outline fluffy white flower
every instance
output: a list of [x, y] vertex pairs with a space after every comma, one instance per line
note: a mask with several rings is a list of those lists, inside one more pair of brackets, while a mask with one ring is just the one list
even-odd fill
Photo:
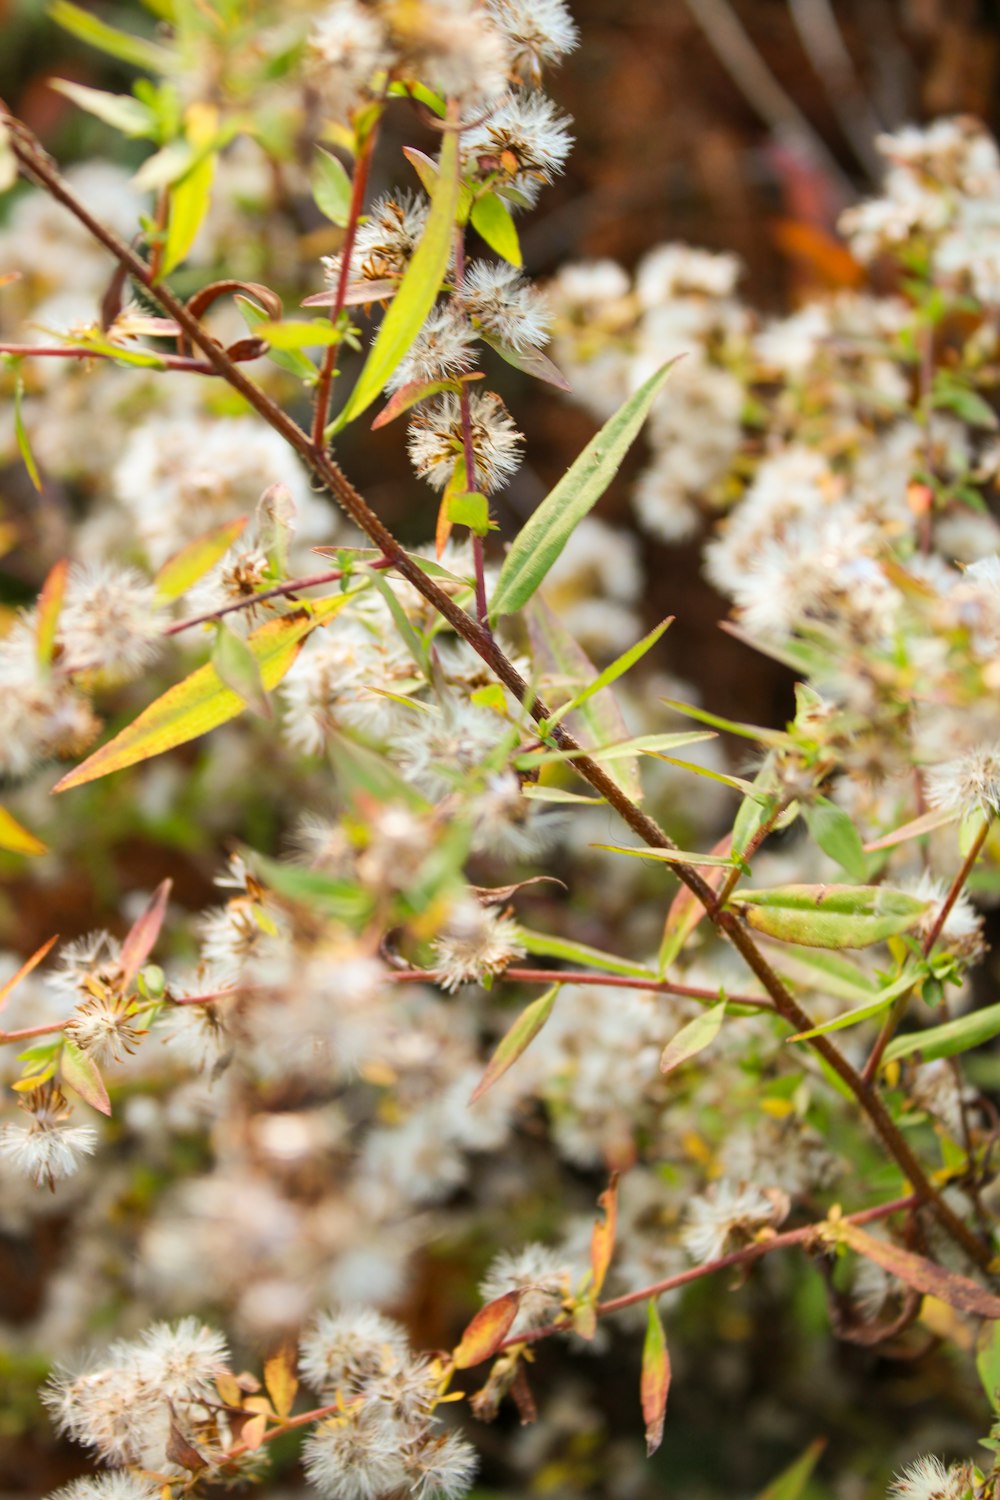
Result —
[[776, 1214], [775, 1201], [751, 1184], [738, 1184], [726, 1178], [713, 1185], [705, 1194], [692, 1198], [688, 1204], [682, 1238], [684, 1246], [695, 1262], [706, 1263], [749, 1241], [757, 1230], [774, 1222]]
[[1000, 813], [1000, 749], [984, 744], [959, 757], [927, 769], [924, 777], [927, 800], [932, 808], [963, 815], [979, 807], [986, 812]]
[[513, 91], [504, 97], [484, 122], [472, 126], [461, 138], [466, 163], [478, 162], [485, 171], [500, 172], [500, 184], [510, 186], [531, 204], [537, 200], [542, 186], [560, 173], [572, 146], [568, 123], [559, 113], [551, 100], [539, 92]]
[[519, 940], [516, 924], [512, 919], [474, 901], [464, 902], [451, 913], [446, 929], [434, 940], [435, 961], [444, 989], [455, 990], [465, 983], [478, 982], [502, 972], [514, 959], [523, 955], [525, 951]]
[[[499, 396], [489, 391], [473, 394], [469, 400], [472, 444], [475, 466], [475, 489], [488, 494], [501, 487], [519, 467], [522, 438]], [[464, 452], [461, 406], [457, 396], [447, 393], [440, 398], [419, 408], [410, 424], [408, 436], [409, 456], [416, 472], [436, 489], [443, 489], [451, 478], [458, 460]]]
[[894, 1480], [888, 1492], [889, 1500], [964, 1500], [971, 1490], [971, 1477], [969, 1465], [965, 1464], [947, 1466], [935, 1456], [926, 1455], [906, 1467]]
[[488, 10], [507, 40], [512, 52], [512, 69], [522, 82], [538, 84], [544, 67], [556, 63], [577, 45], [579, 33], [564, 0], [486, 0]]
[[332, 1397], [338, 1389], [350, 1395], [371, 1379], [401, 1368], [411, 1356], [406, 1332], [400, 1324], [370, 1308], [358, 1307], [320, 1315], [303, 1337], [300, 1347], [300, 1371], [303, 1380], [322, 1397]]

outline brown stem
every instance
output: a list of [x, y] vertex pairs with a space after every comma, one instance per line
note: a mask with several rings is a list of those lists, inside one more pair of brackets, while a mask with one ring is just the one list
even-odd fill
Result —
[[[114, 353], [73, 346], [49, 346], [9, 343], [0, 344], [0, 354], [22, 357], [60, 358], [86, 360], [113, 360], [117, 357]], [[155, 356], [162, 364], [165, 369], [218, 376], [220, 372], [206, 361], [183, 356], [157, 352]]]
[[[760, 1239], [739, 1250], [679, 1273], [638, 1290], [598, 1304], [595, 1310], [599, 1318], [666, 1293], [723, 1270], [746, 1265], [772, 1252], [809, 1242], [829, 1221], [823, 1220], [793, 1230]], [[859, 1225], [883, 1219], [893, 1214], [921, 1206], [919, 1196], [915, 1193], [844, 1217], [843, 1222]], [[555, 1323], [510, 1337], [498, 1346], [498, 1352], [518, 1344], [533, 1343], [555, 1334], [567, 1332], [569, 1323]]]
[[[719, 1002], [720, 990], [679, 984], [670, 981], [586, 971], [509, 967], [498, 976], [499, 980], [533, 984], [585, 984], [602, 987], [613, 987], [668, 994], [709, 1002]], [[437, 983], [443, 977], [435, 970], [408, 969], [391, 971], [385, 976], [389, 981], [397, 983], [418, 982]], [[759, 996], [727, 993], [726, 998], [729, 1003], [769, 1011], [774, 1009], [772, 1000]]]
[[64, 1030], [67, 1024], [67, 1019], [62, 1021], [11, 1031], [0, 1031], [0, 1044], [46, 1035], [59, 1033]]
[[[351, 518], [398, 571], [479, 655], [499, 680], [538, 721], [551, 719], [551, 712], [520, 675], [488, 631], [470, 616], [405, 554], [404, 549], [347, 478], [323, 444], [316, 445], [305, 431], [247, 376], [163, 282], [153, 285], [148, 266], [91, 214], [62, 179], [32, 133], [0, 103], [0, 116], [9, 129], [12, 148], [26, 174], [72, 213], [143, 285], [218, 371], [305, 462]], [[992, 1253], [942, 1198], [876, 1093], [825, 1035], [812, 1038], [810, 1044], [850, 1089], [882, 1141], [923, 1202], [931, 1205], [940, 1223], [978, 1265], [987, 1266]], [[678, 865], [674, 871], [704, 906], [717, 929], [732, 943], [773, 1000], [776, 1011], [796, 1031], [812, 1030], [811, 1022], [733, 912], [718, 909], [713, 891], [694, 868]], [[573, 751], [575, 768], [649, 847], [671, 849], [678, 847], [649, 815], [629, 799], [601, 766], [587, 755], [561, 723], [549, 731], [559, 749]]]
[[[336, 328], [345, 305], [351, 263], [359, 221], [364, 203], [371, 159], [379, 127], [379, 119], [376, 118], [356, 158], [349, 213], [334, 299], [330, 309], [330, 323]], [[329, 405], [341, 341], [326, 346], [317, 385], [312, 428], [312, 445], [318, 449], [325, 447], [324, 434], [329, 412]]]

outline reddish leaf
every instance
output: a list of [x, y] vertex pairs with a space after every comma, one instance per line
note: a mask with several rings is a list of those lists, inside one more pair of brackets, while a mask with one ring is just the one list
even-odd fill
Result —
[[[706, 915], [705, 909], [699, 900], [686, 886], [682, 885], [675, 896], [667, 913], [660, 950], [660, 969], [663, 974], [674, 961], [684, 946], [688, 938]], [[703, 878], [710, 886], [717, 893], [728, 873], [726, 867], [708, 866], [698, 869]], [[713, 856], [728, 856], [731, 850], [732, 834], [728, 832], [712, 849]]]
[[395, 391], [386, 405], [371, 424], [372, 430], [376, 430], [388, 424], [418, 402], [445, 391], [457, 392], [462, 382], [484, 379], [484, 372], [473, 372], [456, 378], [425, 381], [418, 380], [407, 383]]
[[470, 1368], [490, 1358], [497, 1350], [507, 1335], [516, 1317], [523, 1290], [519, 1288], [511, 1291], [484, 1306], [470, 1322], [453, 1354], [455, 1367], [459, 1369]]
[[642, 1413], [645, 1423], [647, 1456], [651, 1456], [658, 1448], [662, 1440], [666, 1406], [671, 1377], [670, 1361], [664, 1332], [654, 1298], [648, 1304], [647, 1328], [644, 1341], [640, 1389]]
[[58, 933], [48, 940], [32, 954], [6, 982], [0, 988], [0, 1009], [10, 994], [16, 987], [46, 956], [58, 940]]
[[842, 1221], [834, 1227], [837, 1239], [916, 1290], [936, 1298], [961, 1311], [992, 1319], [1000, 1318], [1000, 1299], [963, 1275], [947, 1270], [924, 1257], [872, 1236], [856, 1225]]
[[48, 668], [53, 659], [58, 621], [65, 593], [69, 564], [66, 559], [54, 563], [44, 583], [37, 602], [35, 637], [37, 658], [42, 668]]
[[105, 1115], [111, 1116], [111, 1106], [106, 1087], [95, 1062], [73, 1042], [67, 1038], [63, 1042], [61, 1051], [60, 1070], [62, 1078], [69, 1087], [94, 1108]]
[[172, 884], [169, 878], [163, 881], [154, 893], [148, 904], [127, 935], [122, 946], [120, 962], [123, 978], [123, 989], [127, 990], [155, 945], [163, 922]]
[[590, 1256], [593, 1281], [593, 1297], [599, 1297], [614, 1251], [617, 1217], [617, 1199], [618, 1173], [614, 1172], [611, 1177], [608, 1187], [598, 1200], [599, 1206], [604, 1212], [604, 1217], [596, 1221], [592, 1229]]
[[262, 1413], [248, 1420], [242, 1429], [242, 1441], [250, 1451], [255, 1451], [260, 1448], [266, 1432], [268, 1419], [266, 1414]]

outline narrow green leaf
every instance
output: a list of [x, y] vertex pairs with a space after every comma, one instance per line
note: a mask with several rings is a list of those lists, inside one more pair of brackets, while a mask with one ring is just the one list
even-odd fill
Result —
[[871, 841], [864, 845], [865, 852], [871, 853], [894, 847], [911, 839], [924, 836], [956, 820], [958, 813], [945, 809], [930, 811]]
[[215, 152], [209, 151], [178, 181], [171, 192], [169, 217], [163, 263], [162, 274], [167, 275], [183, 261], [192, 246], [209, 208], [217, 158]]
[[695, 867], [711, 867], [736, 868], [736, 862], [730, 858], [725, 856], [687, 851], [656, 848], [645, 846], [623, 846], [600, 843], [594, 843], [590, 847], [640, 858], [648, 858], [672, 864], [679, 864]]
[[803, 806], [803, 817], [813, 838], [821, 850], [837, 862], [854, 880], [864, 881], [867, 871], [867, 863], [860, 835], [847, 813], [828, 799], [819, 796], [812, 804]]
[[788, 1043], [796, 1043], [835, 1031], [848, 1028], [872, 1018], [887, 1009], [901, 995], [912, 989], [919, 976], [911, 973], [906, 973], [881, 990], [871, 999], [856, 1007], [810, 1029], [787, 1038]]
[[194, 151], [190, 143], [183, 139], [175, 139], [149, 157], [132, 177], [133, 186], [140, 192], [154, 192], [179, 180], [191, 167], [194, 157]]
[[721, 1027], [725, 1014], [727, 1002], [723, 999], [720, 1003], [702, 1012], [680, 1030], [664, 1049], [660, 1061], [660, 1071], [666, 1075], [705, 1049], [714, 1041]]
[[[668, 909], [658, 954], [658, 975], [663, 978], [683, 948], [688, 938], [707, 914], [701, 902], [686, 885], [681, 884]], [[712, 866], [707, 868], [704, 878], [712, 890], [717, 893], [726, 877], [725, 866]], [[726, 835], [713, 847], [712, 856], [727, 857], [731, 847], [731, 835]]]
[[522, 789], [522, 794], [526, 799], [551, 803], [580, 804], [591, 806], [606, 805], [606, 798], [579, 794], [557, 786], [528, 783]]
[[135, 67], [154, 73], [171, 72], [179, 67], [179, 59], [173, 52], [143, 38], [119, 30], [103, 22], [91, 13], [68, 0], [56, 0], [49, 8], [49, 16], [60, 26], [81, 40], [103, 52]]
[[864, 947], [911, 930], [919, 923], [928, 903], [906, 893], [883, 886], [790, 885], [768, 890], [742, 891], [732, 897], [731, 904], [751, 927], [779, 941], [836, 949]]
[[807, 1448], [804, 1453], [757, 1495], [756, 1500], [800, 1500], [821, 1454], [825, 1446], [826, 1439], [818, 1439]]
[[665, 1336], [655, 1299], [651, 1298], [648, 1304], [647, 1325], [644, 1338], [640, 1385], [641, 1408], [644, 1419], [647, 1457], [651, 1456], [661, 1445], [671, 1377], [671, 1368]]
[[63, 79], [51, 79], [50, 86], [88, 113], [100, 119], [129, 138], [155, 138], [157, 125], [155, 117], [149, 108], [130, 95], [117, 95]]
[[212, 664], [221, 681], [239, 695], [245, 705], [262, 717], [269, 719], [273, 717], [273, 710], [262, 681], [259, 661], [244, 638], [238, 635], [222, 620], [216, 624], [216, 638], [212, 653]]
[[[280, 368], [310, 384], [315, 382], [318, 374], [317, 368], [313, 361], [299, 349], [285, 350], [270, 346], [267, 357]], [[269, 321], [266, 313], [251, 300], [237, 294], [234, 299], [250, 331], [256, 335], [262, 323]]]
[[485, 494], [475, 491], [464, 491], [447, 496], [447, 517], [452, 524], [465, 525], [477, 535], [486, 536], [490, 529], [488, 500]]
[[339, 227], [346, 227], [349, 221], [352, 196], [352, 184], [350, 176], [338, 158], [319, 147], [314, 163], [310, 183], [314, 200], [322, 213], [333, 223]]
[[110, 1116], [111, 1112], [110, 1102], [106, 1087], [96, 1064], [90, 1056], [68, 1038], [64, 1038], [60, 1054], [60, 1075], [67, 1085], [90, 1105], [101, 1113]]
[[664, 698], [660, 700], [668, 707], [683, 715], [721, 730], [777, 748], [794, 748], [796, 741], [788, 733], [728, 719], [681, 701]]
[[516, 758], [515, 765], [518, 770], [526, 770], [551, 763], [570, 762], [584, 754], [595, 760], [611, 761], [633, 757], [641, 753], [651, 752], [683, 747], [690, 744], [714, 738], [713, 733], [693, 731], [669, 735], [643, 735], [600, 747], [564, 751], [544, 749], [526, 752]]
[[534, 349], [519, 350], [505, 344], [480, 328], [479, 333], [480, 339], [496, 352], [506, 363], [528, 375], [567, 393], [572, 389], [570, 382], [550, 358], [540, 350]]
[[652, 376], [635, 392], [598, 432], [557, 485], [542, 502], [516, 538], [504, 562], [491, 607], [491, 619], [517, 611], [532, 597], [564, 548], [579, 521], [592, 509], [608, 488], [676, 361], [671, 361]]
[[33, 486], [38, 493], [42, 490], [42, 483], [39, 471], [30, 445], [30, 441], [23, 421], [22, 404], [24, 390], [23, 381], [19, 375], [15, 384], [14, 420], [16, 440], [21, 457]]
[[524, 264], [517, 231], [512, 215], [506, 204], [492, 192], [475, 200], [471, 209], [471, 225], [491, 249], [511, 264], [519, 268]]
[[527, 1006], [500, 1041], [483, 1075], [470, 1097], [469, 1103], [473, 1104], [504, 1074], [523, 1053], [545, 1024], [553, 1008], [561, 986], [556, 983], [541, 996]]
[[265, 318], [254, 327], [255, 334], [266, 341], [271, 348], [288, 351], [312, 347], [335, 345], [342, 341], [341, 331], [328, 320], [317, 319], [272, 321]]
[[459, 137], [455, 130], [444, 134], [438, 174], [424, 231], [394, 299], [385, 315], [364, 367], [347, 403], [333, 425], [337, 432], [362, 413], [382, 391], [388, 378], [398, 366], [417, 336], [437, 298], [450, 259], [459, 188]]
[[[581, 684], [589, 685], [597, 679], [598, 673], [586, 654], [569, 633], [558, 616], [542, 598], [533, 601], [526, 618], [535, 668], [554, 684], [569, 684], [569, 690]], [[570, 720], [570, 726], [586, 753], [596, 751], [605, 746], [620, 745], [628, 739], [627, 727], [611, 688], [604, 688], [600, 693], [586, 698]], [[641, 800], [642, 789], [634, 753], [626, 751], [610, 774], [632, 800]]]
[[536, 956], [546, 956], [616, 974], [648, 979], [655, 982], [656, 976], [650, 968], [571, 940], [540, 933], [518, 925], [518, 935], [527, 952]]
[[[52, 790], [61, 792], [99, 778], [162, 753], [206, 733], [240, 714], [246, 706], [244, 699], [222, 681], [215, 667], [210, 662], [164, 693], [131, 723], [58, 782]], [[300, 606], [289, 614], [263, 624], [248, 639], [247, 644], [258, 660], [264, 688], [270, 690], [280, 682], [293, 663], [306, 636], [344, 607], [351, 595], [345, 594]]]
[[884, 1061], [888, 1062], [919, 1052], [923, 1061], [931, 1061], [965, 1052], [981, 1045], [1000, 1034], [1000, 1002], [969, 1013], [939, 1026], [898, 1036], [889, 1044], [884, 1054]]
[[641, 752], [681, 769], [741, 792], [748, 796], [766, 797], [766, 794], [756, 793], [753, 783], [742, 778], [715, 771], [707, 767], [675, 758], [654, 750], [646, 749]]
[[842, 952], [787, 944], [780, 947], [774, 955], [775, 964], [783, 976], [787, 976], [795, 983], [853, 1002], [864, 1002], [874, 999], [879, 991], [879, 985], [859, 963]]
[[663, 621], [633, 646], [629, 648], [575, 695], [569, 702], [561, 706], [550, 718], [550, 725], [557, 723], [569, 713], [579, 708], [598, 692], [622, 676], [658, 642], [673, 621], [672, 615]]
[[981, 1327], [977, 1341], [976, 1365], [985, 1393], [995, 1411], [1000, 1412], [1000, 1321], [990, 1321]]

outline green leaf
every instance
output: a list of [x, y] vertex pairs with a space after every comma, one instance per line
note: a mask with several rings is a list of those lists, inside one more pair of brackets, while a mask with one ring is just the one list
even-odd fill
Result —
[[361, 886], [335, 878], [322, 871], [294, 864], [285, 864], [254, 851], [247, 855], [254, 870], [266, 883], [269, 889], [286, 900], [307, 907], [355, 928], [370, 920], [375, 897]]
[[528, 783], [522, 789], [522, 794], [526, 799], [552, 803], [569, 804], [581, 804], [593, 807], [606, 804], [606, 799], [599, 796], [591, 796], [575, 793], [559, 786]]
[[171, 602], [181, 597], [220, 561], [241, 536], [249, 519], [245, 515], [228, 522], [222, 523], [183, 547], [163, 564], [155, 578], [157, 598], [159, 602]]
[[16, 440], [21, 457], [33, 486], [38, 493], [42, 490], [42, 482], [23, 420], [22, 403], [24, 390], [23, 381], [19, 375], [15, 384], [14, 420]]
[[68, 0], [56, 0], [49, 8], [49, 15], [56, 23], [79, 39], [103, 52], [135, 67], [154, 73], [170, 72], [178, 68], [179, 60], [173, 52], [143, 38], [121, 31], [101, 21], [91, 13]]
[[364, 367], [347, 403], [332, 426], [337, 432], [362, 413], [380, 393], [418, 335], [438, 296], [451, 254], [459, 187], [459, 140], [457, 131], [447, 131], [444, 136], [439, 163], [439, 172], [423, 234], [400, 284], [399, 290], [385, 315]]
[[[660, 978], [665, 975], [683, 948], [688, 938], [707, 914], [699, 898], [686, 886], [682, 884], [673, 898], [666, 917], [658, 955], [658, 971]], [[708, 866], [703, 878], [716, 894], [726, 878], [725, 866]], [[714, 847], [711, 852], [714, 857], [724, 858], [730, 853], [731, 841], [730, 835], [725, 835]]]
[[446, 511], [448, 519], [452, 524], [465, 525], [477, 535], [484, 536], [488, 534], [490, 528], [489, 513], [489, 504], [485, 494], [474, 491], [462, 491], [448, 496]]
[[[269, 346], [268, 357], [274, 364], [306, 382], [314, 383], [318, 374], [317, 367], [309, 357], [297, 349], [284, 350]], [[250, 331], [256, 335], [261, 325], [269, 320], [266, 312], [251, 300], [237, 294], [234, 299]]]
[[262, 717], [269, 719], [273, 717], [273, 710], [262, 681], [259, 661], [244, 638], [238, 635], [222, 620], [216, 624], [216, 638], [212, 653], [212, 664], [221, 681], [239, 695], [245, 705]]
[[724, 1018], [727, 1002], [723, 999], [720, 1003], [702, 1012], [680, 1030], [664, 1049], [660, 1061], [660, 1071], [666, 1075], [708, 1047], [716, 1039]]
[[680, 732], [672, 735], [644, 735], [596, 748], [581, 747], [577, 750], [554, 750], [544, 749], [529, 751], [517, 757], [514, 763], [517, 770], [526, 770], [552, 763], [565, 762], [570, 763], [584, 754], [595, 760], [610, 761], [633, 757], [639, 754], [677, 748], [716, 737], [709, 732]]
[[492, 349], [509, 365], [534, 378], [539, 379], [564, 392], [570, 392], [572, 388], [566, 377], [547, 355], [536, 349], [519, 350], [504, 343], [480, 328], [478, 332], [480, 339]]
[[647, 1325], [644, 1338], [640, 1384], [641, 1410], [644, 1417], [647, 1458], [657, 1451], [662, 1440], [666, 1406], [671, 1379], [671, 1367], [666, 1341], [655, 1298], [651, 1298], [648, 1304]]
[[215, 152], [209, 151], [178, 181], [171, 192], [170, 209], [162, 270], [162, 275], [167, 275], [183, 261], [193, 244], [209, 209], [217, 157]]
[[663, 621], [638, 642], [627, 650], [584, 687], [567, 703], [563, 705], [550, 717], [549, 724], [554, 725], [569, 713], [579, 708], [598, 692], [622, 676], [656, 644], [673, 621], [672, 615]]
[[[648, 858], [672, 864], [678, 864], [695, 867], [710, 867], [737, 868], [735, 861], [725, 856], [688, 851], [654, 848], [647, 846], [623, 846], [600, 843], [594, 843], [590, 847], [640, 858]], [[582, 799], [590, 801], [595, 799]]]
[[475, 200], [471, 209], [471, 224], [488, 246], [509, 263], [519, 268], [524, 265], [517, 230], [509, 209], [503, 201], [492, 192]]
[[528, 953], [537, 956], [546, 956], [619, 975], [643, 978], [655, 982], [656, 976], [652, 970], [645, 966], [571, 940], [540, 933], [518, 925], [518, 936]]
[[775, 964], [783, 976], [788, 976], [796, 983], [845, 1000], [866, 1002], [875, 998], [879, 991], [879, 985], [857, 961], [833, 950], [803, 947], [787, 944], [775, 953]]
[[971, 1050], [1000, 1035], [1000, 1002], [972, 1012], [938, 1026], [896, 1037], [885, 1050], [884, 1061], [888, 1062], [919, 1052], [923, 1061], [931, 1061]]
[[[597, 670], [551, 608], [540, 598], [533, 601], [527, 616], [527, 625], [536, 669], [556, 683], [589, 685], [598, 679]], [[587, 697], [571, 718], [570, 726], [585, 753], [626, 743], [628, 739], [627, 727], [611, 688], [604, 688], [597, 696]], [[634, 752], [624, 750], [611, 776], [632, 800], [640, 800], [643, 793]], [[538, 765], [550, 757], [571, 759], [576, 752], [542, 752]]]
[[[52, 789], [59, 793], [145, 760], [201, 736], [238, 715], [247, 707], [243, 698], [223, 682], [214, 666], [210, 662], [164, 693], [122, 731], [65, 776]], [[277, 685], [292, 665], [307, 635], [342, 609], [350, 597], [346, 594], [302, 605], [290, 613], [259, 627], [246, 641], [258, 662], [263, 684], [268, 691]]]
[[911, 930], [918, 925], [928, 903], [906, 893], [884, 886], [789, 885], [766, 890], [742, 891], [731, 898], [731, 904], [751, 927], [779, 941], [835, 949], [864, 947]]
[[314, 163], [310, 184], [314, 200], [322, 213], [333, 223], [339, 227], [346, 227], [349, 221], [352, 196], [352, 180], [338, 158], [319, 147]]
[[63, 1039], [60, 1057], [60, 1075], [67, 1085], [90, 1105], [101, 1113], [110, 1116], [111, 1108], [108, 1093], [98, 1068], [92, 1058], [67, 1037]]
[[803, 817], [814, 840], [821, 849], [845, 869], [853, 880], [864, 881], [867, 871], [867, 863], [860, 835], [847, 813], [828, 799], [819, 796], [812, 804], [803, 807]]
[[981, 1327], [977, 1341], [976, 1365], [985, 1393], [995, 1411], [1000, 1412], [1000, 1321], [992, 1321], [986, 1323]]
[[872, 1018], [888, 1008], [900, 996], [913, 988], [920, 978], [919, 974], [907, 972], [879, 991], [872, 999], [817, 1026], [788, 1038], [789, 1043], [800, 1042], [835, 1031], [848, 1028]]
[[555, 983], [541, 996], [526, 1007], [506, 1033], [496, 1048], [483, 1075], [470, 1097], [469, 1104], [474, 1104], [513, 1064], [523, 1053], [545, 1024], [553, 1008], [561, 986]]
[[137, 138], [154, 138], [157, 130], [157, 122], [151, 110], [130, 95], [117, 95], [61, 79], [52, 79], [49, 86], [68, 98], [84, 110], [100, 119], [128, 137]]
[[183, 139], [175, 139], [149, 157], [132, 177], [133, 186], [140, 192], [157, 191], [179, 180], [191, 168], [195, 153], [190, 143]]
[[785, 732], [731, 720], [678, 700], [664, 699], [659, 700], [668, 707], [683, 715], [721, 730], [776, 748], [795, 748], [796, 742], [792, 736]]
[[755, 1500], [800, 1500], [821, 1454], [825, 1446], [825, 1439], [818, 1439], [809, 1446], [803, 1454], [759, 1493]]
[[283, 350], [298, 350], [304, 348], [339, 344], [342, 340], [342, 334], [339, 328], [327, 319], [290, 320], [274, 321], [264, 319], [254, 327], [255, 334], [266, 341], [271, 348]]
[[592, 509], [608, 488], [676, 361], [669, 361], [637, 390], [598, 432], [518, 534], [504, 562], [491, 606], [491, 619], [517, 611], [532, 597], [564, 548], [579, 521]]

